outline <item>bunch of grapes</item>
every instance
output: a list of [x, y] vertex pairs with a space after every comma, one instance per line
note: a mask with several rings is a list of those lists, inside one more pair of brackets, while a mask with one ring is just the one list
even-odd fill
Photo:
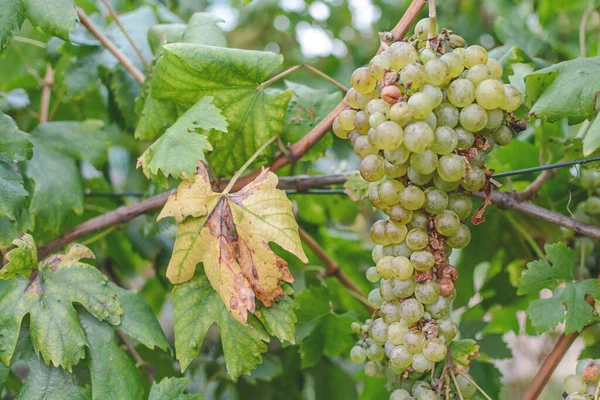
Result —
[[570, 375], [565, 378], [563, 383], [565, 393], [564, 397], [568, 400], [591, 400], [600, 393], [600, 359], [596, 360], [590, 359], [585, 359], [578, 362], [576, 369], [576, 374]]
[[[350, 107], [342, 112], [333, 123], [333, 131], [340, 138], [349, 139], [361, 161], [360, 174], [370, 185], [368, 197], [373, 206], [383, 211], [388, 217], [372, 224], [370, 235], [376, 245], [373, 251], [374, 266], [366, 271], [368, 281], [379, 282], [379, 288], [369, 292], [369, 302], [379, 310], [363, 324], [353, 323], [353, 329], [363, 337], [351, 351], [351, 359], [357, 363], [365, 362], [364, 369], [368, 377], [383, 374], [386, 370], [398, 375], [421, 374], [432, 370], [435, 364], [446, 359], [447, 346], [459, 332], [457, 326], [449, 317], [459, 271], [447, 262], [452, 249], [462, 249], [470, 243], [471, 233], [465, 222], [473, 210], [469, 193], [487, 188], [491, 173], [485, 167], [486, 156], [494, 147], [508, 144], [513, 136], [511, 122], [522, 101], [521, 93], [513, 86], [502, 82], [502, 66], [497, 60], [489, 58], [486, 49], [476, 45], [464, 48], [464, 39], [445, 30], [433, 39], [428, 40], [429, 18], [417, 23], [414, 36], [405, 41], [397, 42], [372, 59], [367, 67], [358, 68], [351, 76], [352, 88], [347, 92], [346, 101]], [[428, 390], [416, 395], [414, 388], [412, 396], [395, 391], [391, 399], [438, 399], [437, 394]]]

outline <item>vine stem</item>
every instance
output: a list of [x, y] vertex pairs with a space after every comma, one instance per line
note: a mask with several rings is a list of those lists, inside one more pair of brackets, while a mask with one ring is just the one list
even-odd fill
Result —
[[144, 74], [118, 49], [116, 45], [107, 38], [92, 22], [83, 9], [77, 7], [77, 13], [81, 22], [102, 44], [106, 48], [114, 55], [123, 66], [134, 78], [138, 83], [142, 84], [145, 79]]
[[455, 385], [456, 390], [460, 400], [464, 400], [464, 398], [460, 389], [457, 382], [455, 374], [453, 369], [450, 369], [449, 372], [452, 379]]
[[102, 1], [108, 10], [110, 15], [123, 33], [127, 40], [130, 44], [145, 67], [148, 65], [143, 55], [139, 49], [136, 45], [133, 39], [129, 34], [126, 29], [121, 22], [117, 14], [114, 9], [111, 5], [108, 0], [102, 0]]
[[437, 22], [436, 9], [435, 0], [428, 0], [429, 6], [429, 12], [428, 14], [429, 20], [428, 35], [427, 48], [431, 48], [431, 39], [434, 39], [437, 35]]
[[46, 72], [44, 77], [41, 96], [40, 105], [39, 123], [43, 124], [48, 122], [48, 116], [50, 101], [51, 93], [51, 89], [54, 83], [54, 71], [49, 63], [46, 68]]
[[154, 379], [151, 373], [147, 368], [147, 364], [140, 355], [125, 334], [121, 330], [116, 330], [116, 332], [122, 342], [124, 343], [139, 369], [141, 369], [144, 375], [150, 383], [154, 382]]
[[457, 368], [456, 367], [456, 372], [462, 376], [468, 381], [476, 387], [484, 397], [488, 400], [492, 400], [490, 396], [475, 382], [472, 378]]
[[342, 91], [347, 93], [348, 88], [328, 75], [318, 69], [307, 64], [302, 64], [291, 67], [266, 81], [261, 84], [261, 86], [263, 89], [269, 86], [284, 77], [296, 71], [301, 68], [305, 68], [316, 75], [328, 81]]

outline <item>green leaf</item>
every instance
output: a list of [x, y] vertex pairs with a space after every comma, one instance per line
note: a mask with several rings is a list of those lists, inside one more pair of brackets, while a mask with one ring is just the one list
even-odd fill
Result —
[[158, 140], [145, 151], [139, 160], [144, 172], [147, 177], [158, 175], [160, 170], [165, 177], [171, 176], [192, 181], [196, 172], [198, 161], [205, 161], [204, 152], [213, 150], [206, 136], [211, 129], [227, 132], [227, 121], [221, 114], [220, 110], [212, 104], [213, 97], [207, 96], [202, 98], [182, 115], [177, 120]]
[[182, 42], [203, 45], [223, 47], [227, 47], [227, 41], [223, 31], [216, 23], [224, 22], [222, 18], [209, 13], [203, 13], [199, 12], [192, 15], [185, 30], [182, 35]]
[[90, 355], [89, 366], [92, 386], [92, 399], [99, 399], [132, 400], [144, 398], [143, 379], [140, 372], [131, 358], [122, 351], [116, 343], [113, 327], [96, 319], [88, 313], [80, 313], [79, 321], [85, 332]]
[[528, 269], [524, 273], [519, 282], [518, 294], [521, 295], [539, 291], [544, 288], [554, 289], [562, 283], [566, 281], [573, 281], [572, 273], [574, 266], [574, 260], [570, 250], [563, 241], [555, 244], [546, 244], [544, 248], [547, 255], [548, 262], [540, 260], [533, 261], [527, 264]]
[[251, 371], [262, 362], [261, 354], [268, 350], [265, 342], [269, 342], [269, 336], [264, 328], [252, 314], [248, 316], [248, 326], [244, 326], [236, 321], [227, 310], [218, 294], [205, 276], [197, 276], [191, 280], [174, 288], [175, 345], [177, 357], [183, 372], [199, 353], [200, 349], [208, 330], [213, 323], [217, 324], [220, 330], [221, 340], [228, 373], [233, 379]]
[[454, 340], [449, 346], [452, 357], [456, 365], [463, 369], [467, 369], [471, 366], [471, 362], [477, 355], [479, 350], [479, 346], [475, 340], [471, 339]]
[[587, 157], [596, 151], [600, 146], [600, 118], [594, 118], [594, 119], [585, 136], [583, 140], [583, 155]]
[[285, 340], [293, 344], [295, 343], [295, 324], [297, 321], [295, 311], [298, 307], [296, 303], [293, 299], [286, 295], [282, 299], [278, 300], [270, 307], [257, 307], [255, 313], [256, 317], [260, 320], [268, 332], [272, 335], [278, 338], [283, 342]]
[[37, 268], [38, 259], [37, 256], [37, 247], [31, 235], [26, 234], [21, 238], [15, 239], [12, 243], [17, 247], [13, 249], [6, 254], [5, 258], [7, 262], [0, 270], [0, 279], [9, 279], [21, 276], [28, 278], [32, 271]]
[[[292, 95], [292, 91], [280, 92], [263, 89], [261, 85], [282, 63], [282, 57], [268, 52], [250, 51], [189, 44], [171, 44], [164, 46], [162, 58], [157, 62], [151, 86], [153, 96], [158, 99], [175, 101], [187, 110], [203, 96], [214, 96], [214, 105], [221, 109], [229, 124], [227, 135], [216, 131], [211, 131], [208, 137], [215, 150], [211, 154], [208, 160], [217, 176], [234, 172], [250, 158], [262, 144], [282, 132], [285, 112]], [[272, 150], [260, 158], [257, 163], [263, 162], [272, 155]]]
[[37, 29], [49, 35], [58, 37], [68, 42], [70, 33], [75, 27], [78, 21], [78, 17], [73, 4], [72, 0], [54, 0], [50, 1], [44, 0], [24, 0], [28, 18]]
[[20, 29], [25, 17], [25, 3], [21, 0], [7, 0], [2, 2], [2, 14], [0, 14], [0, 50], [4, 48], [9, 42], [13, 31]]
[[[304, 85], [288, 81], [285, 84], [287, 88], [293, 90], [294, 94], [289, 104], [281, 137], [282, 141], [286, 144], [295, 143], [307, 133], [328, 114], [342, 99], [342, 95], [340, 91], [331, 93], [323, 89], [314, 89]], [[310, 161], [315, 161], [321, 156], [325, 154], [325, 151], [333, 145], [333, 135], [325, 135], [303, 158], [303, 160]]]
[[[479, 360], [473, 360], [469, 372], [474, 381], [493, 399], [497, 399], [501, 398], [500, 392], [503, 388], [502, 379], [502, 374], [493, 363], [484, 361], [477, 359]], [[479, 398], [483, 399], [483, 397], [478, 393]]]
[[134, 101], [140, 94], [141, 86], [121, 64], [118, 64], [111, 72], [110, 87], [114, 97], [114, 100], [121, 114], [126, 126], [132, 129], [136, 127], [138, 117], [135, 111], [135, 105]]
[[151, 140], [157, 137], [162, 133], [177, 120], [177, 108], [175, 103], [168, 101], [159, 100], [151, 96], [151, 91], [150, 89], [146, 97], [135, 132], [134, 137], [141, 140]]
[[151, 349], [157, 347], [167, 351], [169, 350], [169, 344], [154, 314], [145, 298], [140, 294], [127, 290], [121, 288], [113, 283], [109, 283], [109, 287], [116, 292], [117, 296], [116, 300], [120, 303], [123, 310], [121, 318], [121, 323], [116, 328]]
[[196, 394], [183, 394], [189, 382], [189, 378], [185, 377], [181, 378], [173, 377], [164, 378], [160, 383], [153, 382], [148, 400], [199, 400], [203, 398], [203, 396]]
[[335, 357], [349, 350], [355, 344], [355, 338], [350, 326], [356, 319], [351, 313], [337, 314], [329, 306], [330, 299], [327, 290], [322, 287], [312, 287], [301, 292], [296, 298], [299, 308], [297, 312], [298, 320], [296, 340], [300, 345], [299, 351], [302, 357], [302, 368], [309, 367], [317, 364], [323, 356]]
[[8, 365], [12, 357], [19, 334], [22, 319], [26, 314], [30, 315], [31, 324], [30, 329], [31, 339], [35, 349], [45, 361], [69, 370], [85, 356], [85, 337], [72, 303], [80, 304], [99, 320], [105, 320], [114, 325], [118, 325], [121, 320], [122, 308], [116, 299], [117, 294], [109, 287], [103, 275], [95, 268], [78, 260], [82, 258], [93, 258], [93, 253], [82, 245], [72, 245], [66, 254], [59, 254], [49, 257], [35, 274], [28, 280], [20, 277], [9, 281], [8, 287], [0, 296], [0, 360]]
[[0, 198], [2, 198], [2, 202], [0, 204], [0, 216], [6, 216], [13, 221], [17, 219], [26, 205], [29, 194], [24, 187], [23, 178], [14, 168], [12, 164], [5, 163], [0, 158]]
[[29, 139], [31, 137], [26, 133], [21, 131], [13, 119], [6, 114], [0, 113], [0, 153], [6, 154], [11, 160], [20, 161], [26, 160], [31, 158], [33, 154], [33, 146]]
[[160, 54], [162, 50], [162, 45], [165, 43], [177, 43], [183, 41], [183, 35], [187, 27], [187, 24], [174, 23], [170, 24], [158, 24], [151, 27], [148, 32], [148, 40], [151, 48], [154, 54]]
[[357, 202], [363, 200], [367, 198], [370, 186], [370, 183], [363, 179], [358, 171], [356, 171], [346, 174], [346, 181], [344, 184], [344, 191], [349, 197], [352, 201]]
[[257, 366], [257, 368], [248, 376], [244, 376], [245, 380], [255, 385], [258, 381], [272, 382], [276, 378], [284, 374], [284, 370], [280, 358], [268, 354], [263, 358], [263, 362]]
[[529, 74], [525, 77], [526, 89], [526, 103], [531, 109], [530, 113], [536, 117], [554, 121], [567, 117], [571, 124], [579, 123], [593, 115], [596, 99], [596, 95], [600, 88], [600, 57], [586, 58], [579, 58], [562, 62]]

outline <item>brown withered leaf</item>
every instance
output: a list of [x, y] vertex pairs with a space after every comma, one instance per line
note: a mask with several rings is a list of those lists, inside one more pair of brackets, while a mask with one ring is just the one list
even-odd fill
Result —
[[283, 293], [280, 281], [290, 282], [294, 281], [285, 261], [270, 250], [269, 243], [274, 242], [303, 261], [308, 261], [302, 247], [298, 233], [298, 227], [292, 212], [292, 205], [283, 191], [277, 189], [278, 177], [266, 169], [253, 181], [236, 193], [223, 194], [212, 191], [206, 168], [200, 165], [194, 182], [184, 181], [179, 185], [177, 192], [171, 195], [158, 218], [174, 217], [179, 224], [173, 252], [166, 275], [173, 284], [186, 282], [192, 278], [198, 263], [203, 263], [205, 273], [214, 288], [223, 300], [228, 310], [237, 321], [246, 324], [248, 311], [254, 312], [256, 298], [269, 308]]

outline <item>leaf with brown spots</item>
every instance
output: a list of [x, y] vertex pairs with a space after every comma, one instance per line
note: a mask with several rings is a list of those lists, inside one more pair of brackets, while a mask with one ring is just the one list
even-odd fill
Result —
[[266, 169], [253, 181], [236, 193], [223, 194], [212, 191], [206, 168], [201, 164], [194, 182], [184, 181], [170, 197], [158, 218], [174, 217], [179, 224], [173, 252], [166, 275], [174, 285], [185, 282], [193, 278], [197, 263], [202, 262], [208, 279], [225, 304], [227, 309], [237, 321], [246, 324], [248, 311], [253, 313], [255, 309], [255, 297], [267, 307], [284, 294], [279, 282], [294, 282], [293, 277], [287, 267], [287, 262], [275, 254], [268, 245], [272, 242], [277, 244], [303, 261], [307, 262], [298, 233], [298, 227], [292, 212], [292, 205], [283, 191], [277, 189], [278, 177]]

